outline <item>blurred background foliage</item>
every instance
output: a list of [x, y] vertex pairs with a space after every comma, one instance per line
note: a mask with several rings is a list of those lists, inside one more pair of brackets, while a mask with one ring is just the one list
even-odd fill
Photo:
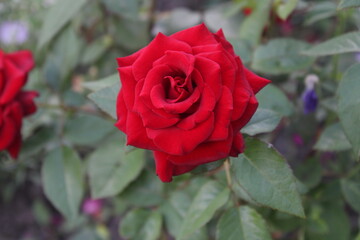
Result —
[[[23, 49], [32, 49], [37, 63], [31, 74], [26, 88], [39, 90], [41, 96], [37, 99], [38, 113], [26, 120], [22, 130], [24, 142], [20, 157], [16, 162], [0, 152], [0, 240], [58, 239], [81, 240], [133, 239], [145, 240], [168, 239], [226, 239], [339, 240], [359, 240], [360, 186], [359, 152], [360, 148], [360, 64], [360, 20], [358, 0], [325, 1], [317, 0], [111, 0], [2, 0], [0, 4], [0, 48], [7, 52]], [[259, 108], [253, 119], [242, 131], [249, 136], [255, 136], [273, 145], [267, 145], [251, 138], [247, 139], [248, 151], [231, 162], [231, 176], [226, 176], [222, 161], [196, 169], [193, 173], [177, 177], [169, 184], [162, 183], [155, 177], [152, 156], [148, 152], [125, 146], [125, 136], [113, 126], [116, 97], [119, 87], [115, 58], [128, 55], [143, 47], [159, 32], [170, 34], [202, 22], [213, 31], [222, 28], [246, 66], [273, 82], [258, 94]], [[294, 177], [285, 162], [284, 157], [292, 169]], [[225, 186], [232, 181], [231, 187]]]

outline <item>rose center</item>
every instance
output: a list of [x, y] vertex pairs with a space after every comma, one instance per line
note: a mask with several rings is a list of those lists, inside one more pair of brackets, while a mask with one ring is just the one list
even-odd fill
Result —
[[166, 98], [172, 102], [178, 102], [182, 101], [190, 96], [193, 90], [193, 87], [190, 79], [187, 78], [182, 76], [165, 76], [163, 80], [163, 84], [166, 95]]

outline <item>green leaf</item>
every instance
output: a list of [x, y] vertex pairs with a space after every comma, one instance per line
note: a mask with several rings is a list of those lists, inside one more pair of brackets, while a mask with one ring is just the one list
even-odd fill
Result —
[[350, 206], [359, 213], [360, 213], [360, 174], [358, 171], [357, 175], [353, 176], [354, 177], [345, 178], [341, 180], [341, 186], [343, 194], [345, 198], [345, 199]]
[[240, 39], [247, 41], [249, 43], [253, 45], [251, 46], [257, 46], [259, 43], [263, 32], [265, 27], [269, 20], [270, 9], [271, 1], [267, 0], [263, 0], [258, 5], [253, 11], [250, 15], [245, 18], [241, 25], [239, 35]]
[[277, 6], [276, 10], [277, 14], [281, 19], [286, 20], [288, 17], [293, 11], [296, 7], [298, 3], [298, 0], [287, 0], [285, 1], [281, 1], [281, 3]]
[[147, 207], [160, 205], [164, 200], [163, 191], [164, 185], [158, 178], [155, 174], [153, 170], [149, 171], [144, 170], [137, 179], [133, 182], [121, 193], [120, 197], [128, 203], [133, 206], [140, 207]]
[[106, 136], [112, 132], [116, 129], [111, 122], [108, 121], [96, 116], [85, 114], [80, 114], [71, 119], [68, 119], [65, 125], [64, 136], [70, 141], [75, 144], [83, 145], [87, 145], [96, 143], [103, 139]]
[[116, 115], [116, 103], [118, 94], [120, 90], [120, 83], [116, 83], [108, 87], [103, 88], [97, 91], [92, 93], [88, 96], [91, 100], [95, 102], [100, 109], [107, 113], [115, 119], [117, 118]]
[[[296, 177], [304, 184], [310, 189], [316, 186], [321, 182], [322, 174], [322, 167], [320, 163], [320, 160], [316, 158], [308, 158], [305, 160], [296, 168], [294, 172]], [[308, 170], [311, 169], [311, 171]]]
[[84, 55], [82, 56], [81, 63], [84, 64], [90, 64], [96, 61], [103, 56], [106, 51], [110, 46], [111, 42], [112, 42], [108, 36], [106, 36], [101, 38], [100, 38], [97, 40], [88, 45], [85, 49]]
[[231, 208], [226, 211], [222, 216], [219, 221], [217, 226], [216, 239], [219, 240], [270, 240], [272, 239], [268, 230], [265, 222], [261, 215], [259, 214], [252, 208], [247, 206], [243, 206], [236, 209]]
[[302, 51], [302, 54], [310, 56], [323, 56], [337, 54], [352, 52], [359, 52], [360, 50], [360, 32], [351, 32], [336, 37], [319, 44], [304, 51]]
[[38, 49], [44, 46], [48, 42], [68, 23], [85, 4], [88, 0], [75, 0], [77, 1], [69, 0], [58, 1], [55, 5], [54, 4], [48, 12], [43, 22], [39, 38]]
[[339, 11], [340, 9], [349, 8], [356, 7], [360, 7], [360, 0], [343, 0], [339, 3], [338, 7]]
[[226, 202], [228, 198], [230, 193], [228, 188], [224, 188], [219, 182], [211, 181], [202, 186], [192, 202], [190, 207], [187, 212], [176, 239], [181, 240], [185, 239], [198, 229], [206, 224], [213, 216], [216, 210], [223, 206]]
[[281, 120], [281, 116], [276, 112], [272, 110], [266, 109], [258, 108], [256, 112], [249, 122], [241, 131], [243, 133], [253, 136], [260, 133], [265, 133], [273, 131], [277, 126]]
[[94, 81], [87, 82], [83, 83], [83, 86], [88, 89], [95, 92], [104, 88], [109, 87], [115, 84], [120, 82], [118, 73], [111, 75], [101, 79]]
[[108, 10], [112, 12], [116, 13], [127, 18], [133, 19], [137, 17], [138, 16], [139, 6], [139, 0], [120, 0], [122, 1], [116, 0], [103, 0]]
[[89, 157], [88, 164], [88, 171], [90, 183], [91, 194], [93, 198], [99, 198], [113, 196], [118, 194], [131, 182], [139, 175], [144, 165], [144, 150], [139, 149], [131, 150], [130, 152], [126, 152], [124, 148], [117, 143], [112, 143], [100, 147]]
[[314, 60], [314, 58], [307, 56], [300, 55], [300, 51], [301, 52], [306, 49], [310, 46], [308, 43], [298, 40], [287, 38], [279, 38], [270, 40], [266, 45], [262, 45], [258, 47], [255, 51], [252, 66], [254, 70], [264, 73], [273, 74], [279, 74], [292, 73], [293, 71], [300, 70], [310, 67]]
[[335, 3], [328, 1], [322, 1], [324, 2], [314, 3], [309, 9], [305, 16], [305, 26], [309, 26], [321, 20], [327, 19], [331, 17], [336, 16], [337, 12], [336, 11], [336, 7], [337, 7]]
[[360, 118], [360, 97], [359, 93], [360, 89], [360, 62], [352, 66], [347, 70], [343, 76], [342, 80], [339, 85], [337, 95], [339, 100], [338, 103], [338, 113], [342, 127], [348, 139], [352, 145], [355, 153], [358, 159], [360, 156], [360, 130], [359, 126]]
[[[161, 206], [161, 210], [164, 216], [165, 223], [166, 227], [172, 236], [177, 236], [180, 230], [179, 226], [183, 223], [186, 213], [189, 208], [191, 203], [191, 199], [188, 194], [184, 192], [177, 191], [172, 193], [166, 202]], [[199, 228], [201, 229], [196, 230], [192, 235], [187, 238], [187, 240], [207, 240], [208, 238], [206, 232], [204, 228]]]
[[316, 143], [314, 147], [315, 149], [323, 151], [342, 151], [351, 149], [351, 145], [347, 139], [341, 126], [339, 123], [335, 123], [326, 127], [324, 131], [322, 133], [319, 139]]
[[68, 147], [61, 147], [63, 148], [58, 148], [52, 151], [46, 156], [45, 161], [42, 167], [42, 181], [45, 194], [51, 202], [63, 215], [69, 219], [73, 219], [77, 217], [80, 203], [84, 192], [84, 178], [82, 162], [76, 152], [72, 149]]
[[159, 239], [161, 232], [162, 219], [161, 214], [157, 211], [151, 211], [143, 209], [137, 209], [130, 211], [120, 223], [119, 227], [120, 233], [123, 237], [128, 239], [135, 240], [155, 240]]
[[305, 239], [308, 240], [350, 240], [350, 225], [348, 216], [344, 209], [344, 205], [342, 201], [333, 201], [331, 202], [327, 202], [322, 205], [319, 213], [317, 215], [315, 220], [313, 215], [308, 220], [306, 232], [307, 232]]
[[272, 145], [262, 142], [256, 139], [250, 138], [246, 140], [246, 147], [245, 152], [236, 159], [232, 159], [232, 165], [231, 169], [233, 173], [233, 178], [236, 184], [241, 185], [254, 201], [260, 204], [291, 214], [304, 218], [304, 214], [299, 194], [296, 187], [296, 182], [291, 170], [282, 156], [274, 149]]
[[273, 111], [278, 113], [282, 116], [290, 116], [294, 111], [294, 106], [288, 98], [283, 92], [282, 90], [277, 87], [273, 84], [269, 84], [259, 92], [256, 96], [257, 99], [259, 103], [259, 108], [272, 110]]

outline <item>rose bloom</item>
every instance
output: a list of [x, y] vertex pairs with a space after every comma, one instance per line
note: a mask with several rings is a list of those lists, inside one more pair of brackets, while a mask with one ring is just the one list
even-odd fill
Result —
[[244, 143], [240, 130], [250, 119], [259, 105], [254, 94], [270, 82], [256, 75], [245, 68], [221, 30], [214, 34], [210, 32], [206, 25], [202, 24], [168, 36], [159, 33], [149, 45], [130, 56], [118, 58], [119, 72], [122, 84], [117, 100], [117, 115], [118, 119], [116, 126], [127, 135], [127, 145], [153, 150], [156, 164], [156, 171], [160, 179], [165, 182], [171, 181], [173, 176], [179, 175], [190, 171], [199, 165], [218, 160], [231, 156], [235, 157], [244, 150]]
[[7, 150], [13, 158], [17, 158], [21, 145], [21, 133], [22, 119], [36, 111], [36, 107], [33, 100], [37, 96], [37, 92], [21, 90], [27, 80], [28, 73], [32, 69], [34, 64], [31, 52], [27, 51], [22, 51], [6, 54], [0, 48], [0, 151]]

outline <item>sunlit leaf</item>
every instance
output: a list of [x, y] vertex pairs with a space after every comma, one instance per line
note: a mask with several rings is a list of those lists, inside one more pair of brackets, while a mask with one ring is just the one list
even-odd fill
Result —
[[203, 186], [199, 191], [195, 197], [193, 201], [184, 218], [184, 221], [180, 229], [176, 239], [179, 240], [183, 240], [185, 239], [198, 229], [206, 224], [213, 216], [216, 210], [225, 204], [229, 196], [229, 189], [214, 181], [210, 181]]
[[70, 219], [77, 217], [81, 200], [84, 192], [84, 182], [83, 165], [78, 155], [73, 149], [66, 147], [60, 147], [62, 148], [57, 148], [48, 154], [42, 167], [42, 181], [44, 188], [45, 194], [54, 206], [65, 216]]
[[118, 194], [139, 175], [144, 165], [144, 150], [138, 149], [126, 152], [125, 149], [116, 143], [111, 143], [96, 150], [89, 158], [88, 167], [88, 171], [90, 183], [91, 194], [93, 198], [99, 198], [113, 196]]
[[350, 67], [345, 73], [339, 85], [337, 95], [339, 100], [338, 103], [338, 112], [341, 124], [346, 136], [352, 145], [355, 153], [358, 159], [360, 156], [360, 130], [359, 126], [360, 118], [360, 96], [359, 92], [360, 86], [360, 62]]
[[128, 239], [137, 240], [158, 240], [161, 233], [162, 217], [158, 211], [151, 211], [143, 209], [136, 209], [129, 212], [120, 222], [119, 229], [122, 236]]
[[258, 108], [256, 112], [249, 122], [241, 131], [243, 133], [253, 136], [260, 133], [265, 133], [273, 131], [279, 123], [281, 119], [281, 116], [276, 112], [272, 110], [266, 109]]
[[350, 52], [359, 52], [360, 50], [360, 32], [351, 32], [336, 37], [319, 44], [304, 51], [301, 53], [310, 56], [321, 56], [337, 54], [345, 53]]
[[270, 240], [272, 239], [268, 230], [265, 222], [261, 215], [251, 208], [252, 207], [245, 206], [235, 209], [231, 208], [226, 211], [222, 216], [219, 221], [217, 226], [216, 239], [219, 240]]
[[255, 139], [249, 138], [246, 142], [245, 152], [237, 158], [232, 159], [232, 164], [231, 169], [233, 173], [233, 178], [236, 184], [241, 185], [254, 201], [260, 204], [291, 214], [304, 218], [304, 214], [299, 194], [297, 191], [296, 182], [291, 170], [283, 157], [270, 145]]

